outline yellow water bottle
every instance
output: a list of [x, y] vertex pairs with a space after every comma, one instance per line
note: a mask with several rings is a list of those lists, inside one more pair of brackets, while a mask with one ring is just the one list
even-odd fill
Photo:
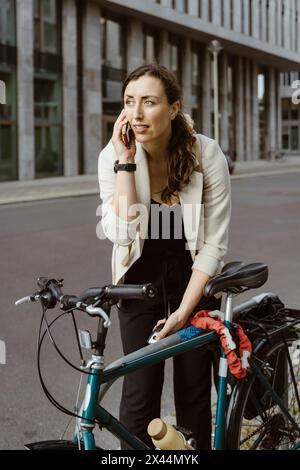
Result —
[[147, 431], [152, 440], [153, 444], [158, 448], [162, 450], [194, 450], [194, 448], [188, 444], [183, 434], [175, 429], [173, 426], [165, 422], [159, 418], [156, 418], [151, 421], [148, 426]]

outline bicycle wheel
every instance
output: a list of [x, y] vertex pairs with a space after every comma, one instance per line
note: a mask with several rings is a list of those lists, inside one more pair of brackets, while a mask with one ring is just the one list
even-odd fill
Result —
[[[287, 418], [280, 408], [274, 401], [268, 392], [255, 375], [251, 373], [246, 379], [236, 385], [231, 400], [228, 412], [227, 443], [226, 449], [253, 450], [282, 450], [291, 448], [300, 438], [300, 432]], [[298, 426], [300, 426], [299, 394], [300, 390], [300, 343], [299, 336], [295, 333], [279, 339], [272, 345], [268, 345], [259, 356], [253, 358], [256, 364], [260, 366], [272, 387], [283, 401], [286, 407]]]

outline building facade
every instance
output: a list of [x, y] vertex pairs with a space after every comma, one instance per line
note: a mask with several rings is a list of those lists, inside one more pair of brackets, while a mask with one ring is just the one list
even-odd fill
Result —
[[[285, 154], [294, 155], [300, 155], [300, 106], [299, 102], [300, 92], [300, 71], [296, 72], [286, 72], [281, 74], [281, 89], [280, 93], [282, 104], [282, 150]], [[296, 100], [291, 100], [291, 89], [295, 95]]]
[[220, 144], [223, 150], [233, 152], [240, 161], [267, 158], [270, 153], [282, 148], [299, 154], [299, 107], [291, 104], [292, 88], [283, 81], [289, 72], [297, 74], [300, 69], [300, 0], [86, 0], [0, 0], [0, 79], [6, 84], [6, 105], [0, 105], [0, 181], [64, 175], [68, 176], [97, 172], [97, 156], [111, 135], [114, 122], [122, 107], [121, 84], [127, 73], [142, 64], [155, 61], [171, 68], [176, 74], [183, 88], [184, 111], [191, 114], [198, 132], [214, 137], [214, 105], [212, 56], [208, 48], [211, 40], [218, 39], [223, 48], [218, 57]]

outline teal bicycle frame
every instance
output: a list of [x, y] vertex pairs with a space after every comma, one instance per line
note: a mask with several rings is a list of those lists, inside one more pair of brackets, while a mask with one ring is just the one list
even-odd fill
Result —
[[[93, 433], [95, 419], [118, 438], [123, 440], [135, 450], [149, 450], [148, 446], [130, 432], [115, 418], [99, 404], [99, 395], [102, 387], [106, 384], [106, 392], [115, 380], [135, 370], [149, 366], [184, 352], [213, 343], [220, 344], [218, 336], [215, 332], [203, 330], [190, 326], [157, 342], [136, 351], [115, 361], [107, 367], [103, 367], [103, 357], [93, 355], [90, 363], [87, 367], [91, 373], [88, 377], [88, 381], [84, 400], [79, 413], [82, 417], [79, 421], [80, 428], [85, 450], [96, 450]], [[220, 450], [225, 449], [227, 401], [227, 372], [228, 368], [225, 354], [222, 349], [219, 368], [217, 408], [215, 421], [214, 450]], [[265, 293], [255, 297], [232, 309], [233, 294], [227, 294], [225, 309], [225, 323], [227, 327], [231, 325], [233, 315], [250, 306], [257, 304], [263, 296], [275, 294]], [[288, 419], [300, 430], [297, 424], [289, 413], [281, 399], [272, 388], [258, 367], [251, 361], [251, 368], [265, 387], [269, 390], [273, 398]], [[79, 437], [78, 432], [74, 434], [73, 442], [78, 443]], [[292, 449], [298, 449], [300, 445], [299, 441]]]

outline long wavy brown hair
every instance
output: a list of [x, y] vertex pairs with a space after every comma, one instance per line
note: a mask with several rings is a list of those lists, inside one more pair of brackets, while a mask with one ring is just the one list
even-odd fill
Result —
[[129, 74], [123, 83], [122, 96], [124, 97], [125, 90], [129, 82], [136, 80], [145, 75], [152, 76], [160, 79], [163, 85], [168, 102], [171, 106], [175, 101], [180, 101], [180, 110], [175, 118], [171, 121], [172, 133], [168, 148], [167, 162], [168, 178], [167, 185], [161, 192], [161, 200], [170, 205], [172, 196], [183, 189], [190, 181], [191, 175], [198, 165], [197, 159], [192, 151], [192, 147], [196, 139], [194, 130], [182, 111], [182, 98], [180, 86], [174, 73], [167, 68], [161, 65], [153, 63], [141, 66], [136, 69]]

